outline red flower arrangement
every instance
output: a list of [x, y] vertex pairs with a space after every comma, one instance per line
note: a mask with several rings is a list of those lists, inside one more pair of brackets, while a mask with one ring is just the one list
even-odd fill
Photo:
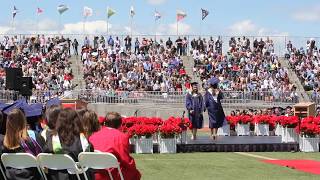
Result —
[[320, 118], [318, 117], [308, 117], [301, 120], [300, 128], [298, 125], [296, 128], [296, 132], [300, 134], [302, 136], [313, 137], [317, 137], [315, 136], [320, 135]]
[[172, 124], [181, 128], [182, 131], [184, 131], [188, 129], [188, 128], [192, 128], [192, 124], [188, 118], [183, 118], [183, 119], [179, 117], [175, 118], [176, 117], [170, 117], [164, 122]]
[[128, 129], [128, 134], [130, 137], [135, 136], [140, 137], [145, 136], [147, 138], [153, 137], [151, 136], [158, 131], [158, 127], [154, 125], [145, 125], [137, 124], [135, 125], [134, 125]]
[[299, 118], [296, 116], [291, 116], [287, 117], [285, 116], [281, 116], [280, 119], [280, 124], [284, 127], [290, 128], [294, 128], [298, 125], [299, 121]]
[[182, 128], [178, 126], [179, 125], [173, 123], [170, 121], [165, 121], [161, 127], [160, 128], [160, 132], [161, 138], [174, 138], [175, 136], [176, 135], [182, 133]]
[[230, 126], [235, 126], [237, 124], [238, 120], [238, 116], [226, 116], [226, 121], [227, 119], [228, 124], [230, 124]]
[[236, 121], [238, 124], [247, 124], [252, 122], [252, 117], [248, 115], [240, 115], [242, 116], [237, 116]]
[[254, 123], [259, 124], [270, 124], [272, 123], [271, 119], [272, 121], [272, 117], [268, 115], [256, 115], [258, 116], [254, 116], [253, 119]]

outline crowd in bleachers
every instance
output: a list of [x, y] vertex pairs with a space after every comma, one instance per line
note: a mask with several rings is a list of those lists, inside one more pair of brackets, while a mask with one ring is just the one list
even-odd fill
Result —
[[285, 56], [288, 59], [291, 66], [296, 73], [300, 79], [300, 80], [306, 91], [314, 90], [312, 97], [315, 98], [320, 95], [319, 94], [320, 76], [319, 77], [320, 63], [320, 51], [318, 47], [317, 48], [317, 43], [315, 39], [311, 39], [306, 42], [306, 43], [305, 47], [296, 47], [290, 40], [287, 44], [287, 52]]
[[176, 91], [182, 91], [184, 87], [188, 84], [189, 78], [184, 68], [182, 60], [180, 55], [186, 54], [187, 38], [179, 38], [174, 42], [169, 38], [165, 43], [162, 39], [157, 42], [152, 39], [143, 38], [141, 39], [132, 39], [128, 36], [122, 41], [120, 38], [111, 36], [106, 38], [102, 36], [100, 37], [95, 37], [92, 43], [89, 38], [85, 38], [81, 57], [83, 64], [84, 79], [86, 83], [86, 89], [104, 90], [109, 93], [112, 93], [118, 91], [159, 91], [163, 92]]
[[22, 35], [20, 36], [14, 35], [16, 36], [4, 36], [0, 43], [0, 89], [5, 89], [5, 68], [22, 68], [23, 76], [32, 77], [35, 90], [41, 91], [56, 90], [62, 91], [72, 89], [73, 86], [71, 81], [73, 77], [69, 59], [71, 46], [71, 40], [62, 36], [51, 37], [47, 37], [43, 35], [29, 36]]
[[[194, 69], [194, 74], [200, 77], [205, 89], [207, 79], [214, 76], [220, 79], [220, 89], [228, 91], [257, 92], [271, 92], [267, 96], [271, 97], [275, 100], [282, 100], [297, 101], [298, 97], [295, 87], [292, 82], [289, 82], [288, 74], [288, 70], [282, 66], [277, 55], [274, 53], [274, 44], [272, 40], [268, 38], [264, 40], [261, 38], [260, 40], [256, 39], [252, 42], [246, 37], [239, 38], [231, 37], [229, 41], [229, 49], [227, 53], [222, 53], [215, 48], [213, 48], [213, 41], [211, 37], [208, 44], [205, 39], [201, 39], [197, 40], [197, 46], [193, 47], [191, 51], [195, 64]], [[217, 42], [222, 44], [221, 40], [218, 39]]]

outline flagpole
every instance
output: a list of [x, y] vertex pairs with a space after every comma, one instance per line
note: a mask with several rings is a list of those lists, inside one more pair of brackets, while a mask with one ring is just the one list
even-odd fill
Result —
[[132, 39], [132, 34], [133, 20], [133, 16], [131, 16], [131, 20], [130, 24], [131, 22], [130, 27], [130, 36]]
[[109, 37], [109, 7], [107, 7], [107, 34]]
[[[156, 36], [157, 38], [156, 32], [156, 28], [157, 30], [156, 25], [156, 17], [154, 15], [154, 29], [155, 33], [154, 31], [155, 35], [155, 43], [156, 41]], [[155, 8], [155, 12], [156, 14], [156, 10]]]
[[84, 16], [83, 23], [83, 33], [85, 37], [85, 26], [86, 20], [86, 16]]
[[107, 17], [107, 35], [109, 35], [109, 17]]
[[59, 34], [61, 35], [62, 28], [61, 25], [61, 18], [62, 14], [60, 12], [59, 14]]
[[176, 27], [177, 25], [176, 29], [177, 27], [177, 37], [179, 35], [178, 31], [179, 33], [178, 28], [178, 24], [179, 22], [177, 17], [177, 22]]
[[15, 29], [14, 25], [15, 27], [14, 22], [15, 18], [13, 16], [12, 22], [12, 26], [11, 24], [12, 28], [13, 34], [15, 34]]
[[[39, 13], [37, 12], [37, 15], [36, 15], [36, 33], [37, 33], [37, 36], [39, 34]], [[38, 10], [37, 10], [38, 11]]]

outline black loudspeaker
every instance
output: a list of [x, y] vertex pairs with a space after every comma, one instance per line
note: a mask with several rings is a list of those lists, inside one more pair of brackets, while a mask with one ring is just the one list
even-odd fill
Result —
[[20, 94], [23, 96], [32, 96], [32, 87], [33, 89], [32, 81], [32, 77], [22, 77], [21, 80], [21, 85]]
[[11, 90], [19, 91], [21, 87], [21, 77], [23, 76], [22, 69], [20, 68], [7, 68], [5, 69], [6, 75], [6, 89]]

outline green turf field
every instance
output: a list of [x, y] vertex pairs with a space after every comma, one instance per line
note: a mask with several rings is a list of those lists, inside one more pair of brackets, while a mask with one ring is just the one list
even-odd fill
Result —
[[[289, 168], [263, 163], [261, 160], [254, 157], [250, 157], [234, 153], [181, 153], [177, 154], [139, 154], [141, 155], [132, 154], [136, 161], [138, 169], [140, 170], [143, 176], [142, 180], [222, 180], [277, 180], [319, 180], [320, 176], [310, 174], [294, 170]], [[277, 159], [307, 159], [320, 160], [320, 153], [249, 153], [252, 154]]]

